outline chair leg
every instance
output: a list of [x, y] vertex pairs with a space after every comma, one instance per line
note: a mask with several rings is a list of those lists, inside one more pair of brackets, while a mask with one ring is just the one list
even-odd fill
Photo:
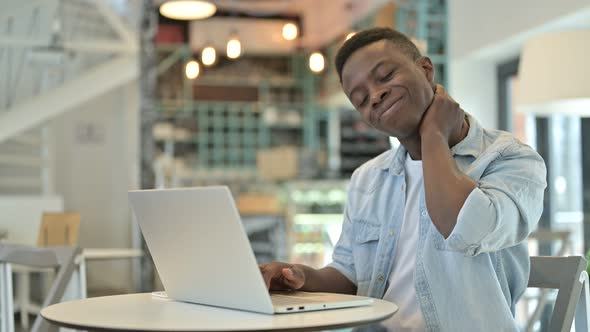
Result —
[[17, 274], [17, 283], [18, 287], [17, 296], [17, 301], [19, 305], [20, 309], [20, 317], [21, 325], [23, 329], [28, 329], [29, 327], [30, 288], [30, 275], [28, 271], [24, 271]]
[[2, 262], [0, 262], [0, 308], [1, 312], [0, 317], [0, 332], [14, 332], [14, 317], [13, 300], [12, 277], [12, 270], [10, 264]]
[[[63, 256], [60, 259], [60, 267], [58, 271], [54, 282], [42, 305], [43, 308], [59, 302], [63, 297], [64, 292], [75, 268], [75, 261], [76, 255], [78, 255], [80, 251], [78, 248], [65, 250], [59, 254]], [[51, 324], [40, 316], [42, 315], [37, 315], [31, 330], [33, 332], [52, 332], [58, 330], [56, 326]]]
[[590, 327], [590, 286], [589, 277], [586, 271], [583, 271], [580, 276], [580, 282], [582, 283], [582, 287], [580, 296], [578, 304], [576, 309], [575, 320], [575, 325], [576, 331], [588, 331]]
[[79, 255], [80, 259], [78, 263], [78, 273], [79, 299], [83, 299], [87, 298], [87, 289], [86, 268], [86, 263], [83, 254]]
[[525, 328], [525, 332], [533, 332], [535, 323], [539, 320], [543, 311], [544, 310], [547, 303], [549, 294], [549, 290], [545, 289], [541, 289], [540, 292], [539, 296], [537, 299], [537, 304], [532, 315], [530, 317]]

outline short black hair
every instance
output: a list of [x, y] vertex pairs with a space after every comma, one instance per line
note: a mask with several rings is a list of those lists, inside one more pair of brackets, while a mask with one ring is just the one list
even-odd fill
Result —
[[390, 28], [378, 27], [361, 31], [355, 34], [341, 46], [335, 58], [335, 65], [341, 82], [342, 80], [342, 71], [345, 64], [349, 57], [357, 50], [368, 45], [381, 40], [387, 40], [392, 42], [414, 61], [421, 57], [421, 53], [413, 42], [404, 34]]

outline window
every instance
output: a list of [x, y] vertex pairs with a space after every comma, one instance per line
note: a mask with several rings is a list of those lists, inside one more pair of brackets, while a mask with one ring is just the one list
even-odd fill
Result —
[[[522, 141], [536, 149], [545, 160], [548, 170], [548, 187], [546, 191], [545, 212], [538, 226], [556, 231], [570, 231], [570, 246], [569, 253], [580, 255], [584, 253], [583, 209], [583, 184], [580, 180], [582, 176], [582, 142], [581, 119], [576, 116], [554, 115], [547, 117], [541, 118], [531, 114], [520, 113], [515, 111], [513, 95], [518, 69], [518, 58], [498, 66], [498, 85], [499, 125], [500, 129], [511, 132]], [[538, 250], [532, 250], [531, 254], [557, 254], [558, 246], [547, 246], [545, 250], [542, 245]]]
[[[543, 118], [537, 117], [531, 114], [519, 113], [515, 111], [513, 93], [518, 71], [518, 58], [498, 66], [497, 74], [498, 82], [498, 121], [500, 129], [511, 132], [518, 138], [538, 151], [545, 160], [548, 171], [548, 186], [545, 192], [544, 211], [538, 227], [554, 231], [566, 231], [570, 233], [568, 243], [563, 248], [561, 243], [544, 244], [529, 240], [529, 250], [531, 255], [551, 255], [560, 254], [581, 255], [585, 252], [584, 247], [584, 228], [582, 167], [583, 163], [581, 119], [575, 116], [555, 115]], [[524, 301], [520, 301], [517, 307], [517, 320], [522, 327], [526, 326], [528, 318], [537, 304], [535, 297], [538, 291], [529, 289], [525, 294]], [[548, 326], [551, 309], [550, 304], [545, 310], [540, 320], [534, 324], [534, 329], [545, 330]], [[586, 135], [584, 141], [590, 141], [590, 135]], [[562, 251], [567, 248], [566, 252]]]

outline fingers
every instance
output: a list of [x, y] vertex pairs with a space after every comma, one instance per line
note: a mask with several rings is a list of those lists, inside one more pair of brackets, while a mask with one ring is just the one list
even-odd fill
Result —
[[450, 96], [442, 85], [438, 84], [435, 87], [435, 93], [430, 104], [427, 108], [420, 124], [419, 133], [422, 136], [428, 133], [442, 133], [448, 140], [453, 132], [462, 126], [462, 122], [464, 118], [464, 113], [459, 104]]
[[304, 277], [303, 272], [299, 269], [292, 267], [290, 268], [283, 268], [282, 271], [283, 280], [286, 286], [287, 286], [291, 289], [295, 290], [301, 288], [303, 285], [305, 280]]
[[430, 103], [427, 108], [427, 112], [432, 108], [434, 107], [443, 101], [447, 93], [443, 86], [437, 83], [434, 90], [434, 94]]
[[263, 277], [267, 289], [271, 290], [298, 289], [302, 287], [305, 281], [304, 273], [301, 269], [293, 265], [284, 263], [274, 262], [269, 264], [260, 264], [259, 268]]
[[442, 85], [437, 84], [434, 97], [429, 107], [430, 108], [436, 107], [441, 108], [445, 108], [453, 110], [459, 110], [460, 104], [455, 101], [448, 93]]
[[450, 97], [447, 92], [444, 88], [443, 86], [438, 84], [436, 87], [435, 93], [432, 104], [438, 104], [443, 103]]
[[437, 84], [435, 94], [442, 98], [444, 98], [448, 99], [455, 104], [460, 105], [451, 97], [443, 86], [439, 84]]
[[275, 290], [281, 288], [287, 288], [282, 286], [283, 282], [282, 270], [283, 267], [288, 267], [289, 265], [282, 263], [277, 262], [273, 262], [268, 264], [260, 264], [259, 267], [265, 283], [267, 289], [271, 290]]

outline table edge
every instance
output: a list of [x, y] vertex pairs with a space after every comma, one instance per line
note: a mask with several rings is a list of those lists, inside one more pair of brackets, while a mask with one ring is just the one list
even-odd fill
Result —
[[[123, 331], [128, 332], [138, 332], [142, 331], [157, 332], [210, 332], [233, 331], [242, 331], [246, 332], [257, 331], [295, 332], [304, 331], [322, 331], [328, 329], [338, 329], [354, 327], [359, 327], [387, 320], [393, 316], [399, 309], [395, 303], [391, 303], [397, 307], [393, 312], [383, 317], [378, 318], [361, 320], [353, 322], [347, 323], [315, 326], [283, 329], [255, 329], [243, 329], [221, 330], [210, 330], [188, 329], [175, 330], [169, 329], [155, 329], [143, 330], [128, 328], [130, 329], [120, 329], [105, 327], [99, 327], [95, 326], [66, 323], [48, 318], [44, 315], [45, 307], [39, 313], [43, 319], [50, 323], [60, 327], [82, 330], [98, 331], [103, 332]], [[291, 313], [286, 315], [299, 314], [297, 313]], [[57, 306], [58, 303], [52, 304]], [[340, 309], [332, 309], [336, 311]]]
[[41, 315], [46, 321], [59, 327], [81, 330], [107, 332], [121, 331], [132, 332], [141, 332], [145, 331], [154, 332], [204, 332], [243, 331], [247, 332], [256, 331], [296, 332], [305, 331], [321, 331], [354, 327], [360, 327], [383, 321], [392, 317], [397, 311], [397, 310], [383, 318], [358, 321], [353, 323], [348, 323], [332, 325], [326, 325], [310, 327], [293, 328], [285, 329], [244, 329], [222, 330], [177, 330], [167, 329], [163, 330], [157, 329], [144, 330], [130, 329], [119, 329], [81, 325], [60, 322], [47, 318], [41, 314]]

